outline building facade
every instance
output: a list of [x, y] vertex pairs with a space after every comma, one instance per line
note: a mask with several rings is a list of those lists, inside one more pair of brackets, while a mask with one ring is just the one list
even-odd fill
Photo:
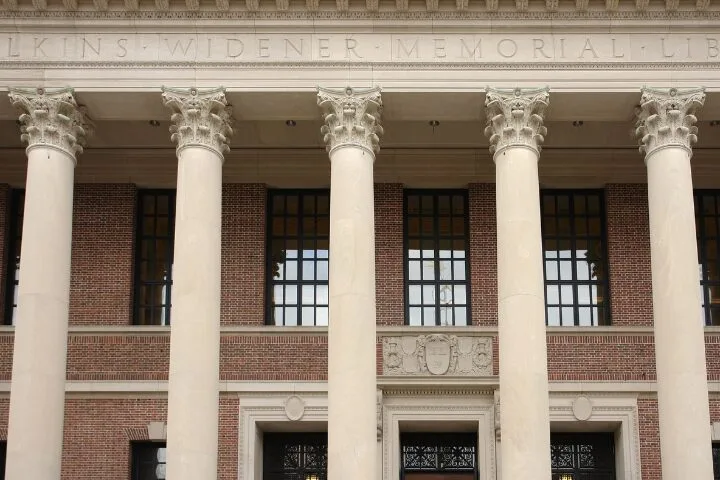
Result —
[[0, 469], [8, 480], [95, 479], [352, 480], [496, 480], [720, 479], [720, 177], [716, 164], [720, 149], [720, 8], [709, 1], [401, 0], [216, 0], [4, 0], [0, 12], [0, 268], [4, 325], [0, 329]]

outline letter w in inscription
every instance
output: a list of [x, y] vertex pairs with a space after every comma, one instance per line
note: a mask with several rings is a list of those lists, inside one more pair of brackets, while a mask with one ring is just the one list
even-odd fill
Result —
[[175, 56], [178, 49], [182, 51], [183, 56], [187, 56], [190, 49], [194, 42], [194, 38], [190, 38], [187, 40], [187, 44], [183, 45], [182, 40], [177, 40], [171, 48], [170, 39], [165, 38], [166, 45], [169, 52], [171, 56]]

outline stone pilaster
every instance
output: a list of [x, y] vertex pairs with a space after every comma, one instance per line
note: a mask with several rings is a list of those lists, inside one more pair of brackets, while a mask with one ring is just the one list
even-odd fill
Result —
[[648, 172], [648, 188], [654, 325], [661, 453], [663, 478], [671, 479], [690, 478], [713, 478], [713, 469], [710, 446], [711, 440], [704, 337], [699, 289], [698, 262], [691, 167], [692, 145], [697, 141], [696, 112], [703, 104], [705, 97], [703, 89], [678, 90], [644, 88], [642, 92], [637, 131]]
[[543, 113], [548, 104], [548, 89], [526, 90], [501, 90], [489, 89], [486, 96], [487, 126], [485, 130], [496, 166], [499, 368], [500, 392], [502, 396], [501, 437], [500, 446], [503, 480], [526, 480], [532, 478], [550, 478], [550, 434], [544, 287], [539, 197], [538, 164], [540, 147], [544, 139]]
[[330, 260], [328, 358], [328, 479], [333, 480], [365, 480], [377, 477], [377, 427], [375, 260], [373, 165], [382, 132], [380, 121], [382, 106], [379, 88], [357, 92], [349, 87], [342, 91], [319, 89], [318, 101], [325, 123], [322, 129], [331, 163], [330, 234]]
[[40, 88], [32, 90], [11, 89], [9, 95], [12, 103], [20, 113], [22, 140], [27, 143], [28, 160], [20, 268], [21, 272], [18, 297], [18, 317], [15, 329], [8, 435], [6, 478], [10, 480], [44, 479], [59, 480], [61, 474], [70, 278], [73, 184], [76, 155], [82, 151], [87, 129], [86, 117], [76, 103], [72, 88], [50, 90]]
[[228, 105], [222, 88], [204, 91], [191, 88], [186, 90], [163, 89], [164, 104], [172, 111], [171, 140], [177, 143], [178, 170], [172, 298], [167, 440], [167, 478], [178, 480], [217, 479], [219, 386], [220, 305], [221, 297], [221, 206], [223, 153], [229, 149], [228, 144], [231, 133], [231, 109]]

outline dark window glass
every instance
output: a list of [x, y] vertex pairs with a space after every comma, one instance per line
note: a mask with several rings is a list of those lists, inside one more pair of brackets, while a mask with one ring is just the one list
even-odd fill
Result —
[[552, 433], [551, 438], [551, 458], [552, 480], [615, 480], [615, 463], [614, 440], [613, 434], [609, 433], [577, 434]]
[[132, 456], [131, 475], [131, 480], [161, 480], [166, 478], [166, 444], [163, 442], [133, 442], [131, 445]]
[[701, 301], [703, 309], [704, 321], [706, 325], [720, 325], [720, 259], [719, 255], [720, 249], [720, 232], [718, 223], [720, 219], [720, 191], [695, 191], [696, 230], [698, 249], [698, 268], [701, 287]]
[[713, 470], [714, 474], [713, 476], [713, 480], [720, 480], [720, 443], [712, 443], [712, 450]]
[[4, 480], [5, 478], [6, 461], [7, 451], [7, 441], [0, 441], [0, 480]]
[[546, 321], [549, 326], [594, 326], [610, 324], [604, 200], [602, 190], [592, 191], [545, 191], [541, 193], [542, 229], [545, 285]]
[[[400, 438], [401, 444], [401, 458], [402, 478], [414, 477], [418, 473], [437, 473], [458, 474], [467, 473], [470, 480], [476, 476], [477, 468], [477, 433], [402, 433]], [[451, 478], [463, 478], [454, 476]]]
[[20, 266], [20, 255], [24, 212], [25, 194], [24, 190], [13, 190], [10, 201], [10, 225], [8, 251], [8, 272], [6, 282], [6, 305], [5, 324], [10, 325], [15, 325], [16, 321]]
[[269, 192], [268, 207], [268, 278], [267, 323], [273, 325], [298, 326], [328, 325], [329, 229], [329, 194], [328, 190], [318, 191], [294, 191], [278, 190]]
[[440, 191], [406, 190], [405, 195], [405, 269], [406, 325], [470, 325], [469, 292], [467, 192], [463, 191]]
[[146, 190], [139, 192], [138, 210], [137, 239], [135, 267], [136, 277], [135, 283], [134, 314], [134, 323], [138, 325], [170, 325], [170, 319], [174, 231], [175, 227], [175, 191], [167, 190]]
[[327, 480], [327, 454], [328, 446], [327, 433], [265, 433], [263, 437], [263, 480]]

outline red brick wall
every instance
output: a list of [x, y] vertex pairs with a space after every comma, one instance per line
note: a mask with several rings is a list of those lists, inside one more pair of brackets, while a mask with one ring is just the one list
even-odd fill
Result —
[[404, 199], [403, 186], [399, 184], [375, 184], [375, 234], [376, 246], [375, 250], [376, 260], [376, 317], [378, 325], [403, 325], [405, 321], [404, 292], [404, 245], [403, 230], [404, 218], [403, 205]]
[[132, 320], [133, 263], [136, 190], [132, 184], [76, 184], [74, 196], [70, 304], [70, 325], [129, 325]]
[[472, 320], [474, 325], [491, 326], [497, 326], [497, 266], [495, 188], [495, 184], [471, 184], [469, 188], [470, 260], [470, 269]]
[[655, 380], [655, 368], [653, 336], [635, 335], [575, 335], [549, 334], [548, 339], [548, 363], [549, 379], [557, 381], [576, 380], [604, 380], [608, 381], [643, 380]]
[[652, 294], [647, 186], [639, 184], [608, 184], [606, 190], [607, 236], [608, 242], [610, 282], [610, 295], [612, 318], [612, 324], [619, 326], [651, 326], [653, 322], [652, 311]]
[[707, 371], [708, 380], [716, 381], [720, 380], [720, 335], [716, 334], [705, 334], [705, 347]]
[[221, 314], [221, 323], [225, 325], [265, 325], [265, 254], [266, 236], [265, 232], [267, 191], [264, 184], [224, 184], [223, 189]]
[[640, 451], [642, 474], [643, 480], [661, 480], [662, 476], [661, 467], [660, 441], [659, 430], [658, 408], [656, 399], [644, 398], [638, 398], [638, 405], [640, 446]]

